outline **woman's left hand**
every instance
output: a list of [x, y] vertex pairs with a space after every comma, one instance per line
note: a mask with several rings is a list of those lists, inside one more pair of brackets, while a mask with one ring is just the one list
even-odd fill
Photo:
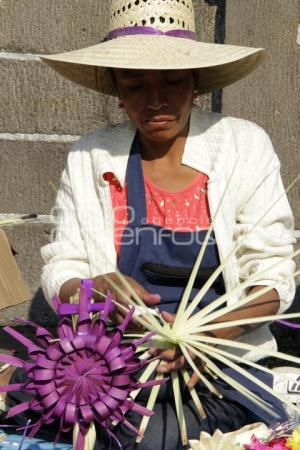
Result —
[[[164, 350], [156, 347], [150, 347], [149, 353], [153, 356], [158, 356], [162, 360], [157, 368], [157, 372], [161, 374], [165, 374], [175, 370], [190, 368], [189, 364], [179, 348], [173, 349], [168, 349]], [[162, 317], [166, 322], [173, 323], [175, 320], [176, 315], [168, 313], [169, 312], [162, 311]], [[194, 371], [188, 384], [188, 388], [193, 388], [195, 384], [199, 381], [199, 377]], [[198, 369], [201, 371], [203, 365], [199, 359], [197, 359], [193, 353], [189, 352], [191, 359], [195, 360], [195, 365], [196, 363]]]

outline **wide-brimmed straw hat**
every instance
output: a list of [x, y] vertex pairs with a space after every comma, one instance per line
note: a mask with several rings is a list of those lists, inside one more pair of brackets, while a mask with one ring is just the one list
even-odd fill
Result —
[[99, 44], [85, 48], [60, 54], [43, 56], [43, 60], [59, 73], [74, 82], [91, 89], [110, 95], [117, 95], [115, 85], [111, 76], [110, 68], [115, 68], [163, 70], [194, 69], [197, 75], [199, 93], [209, 92], [216, 88], [222, 88], [244, 77], [257, 67], [265, 53], [265, 49], [218, 44], [204, 43], [196, 40], [195, 25], [195, 20], [192, 0], [111, 0], [109, 13], [110, 21], [110, 30], [105, 40]]

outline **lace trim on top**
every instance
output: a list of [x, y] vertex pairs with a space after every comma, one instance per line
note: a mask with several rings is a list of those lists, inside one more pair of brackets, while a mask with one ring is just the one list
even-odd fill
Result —
[[[210, 223], [210, 214], [207, 196], [207, 188], [208, 176], [200, 171], [190, 185], [182, 190], [175, 192], [169, 191], [162, 188], [153, 183], [150, 178], [144, 175], [147, 215], [145, 219], [145, 223], [151, 224], [181, 232], [186, 231], [194, 231], [208, 228]], [[115, 221], [115, 243], [118, 254], [119, 252], [122, 236], [124, 228], [128, 225], [128, 217], [126, 187], [122, 188], [117, 179], [113, 173], [108, 172], [104, 176], [105, 180], [109, 182]]]

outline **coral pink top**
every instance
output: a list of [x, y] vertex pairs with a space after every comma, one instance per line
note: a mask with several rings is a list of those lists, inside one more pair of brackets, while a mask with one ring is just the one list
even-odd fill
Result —
[[[169, 229], [180, 231], [195, 231], [201, 229], [207, 229], [210, 222], [210, 214], [207, 196], [207, 184], [208, 178], [206, 174], [199, 172], [190, 185], [181, 191], [175, 192], [169, 191], [161, 188], [156, 185], [144, 174], [144, 179], [146, 200], [147, 218], [145, 218], [145, 222]], [[107, 172], [103, 177], [109, 182], [115, 221], [115, 242], [117, 253], [119, 254], [120, 247], [123, 230], [128, 225], [128, 218], [126, 186], [123, 189], [112, 172]]]

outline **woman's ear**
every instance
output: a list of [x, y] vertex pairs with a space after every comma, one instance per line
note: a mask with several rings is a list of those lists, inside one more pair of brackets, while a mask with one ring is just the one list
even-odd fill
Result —
[[194, 100], [198, 98], [200, 95], [199, 90], [198, 89], [194, 89], [193, 92], [193, 96]]

